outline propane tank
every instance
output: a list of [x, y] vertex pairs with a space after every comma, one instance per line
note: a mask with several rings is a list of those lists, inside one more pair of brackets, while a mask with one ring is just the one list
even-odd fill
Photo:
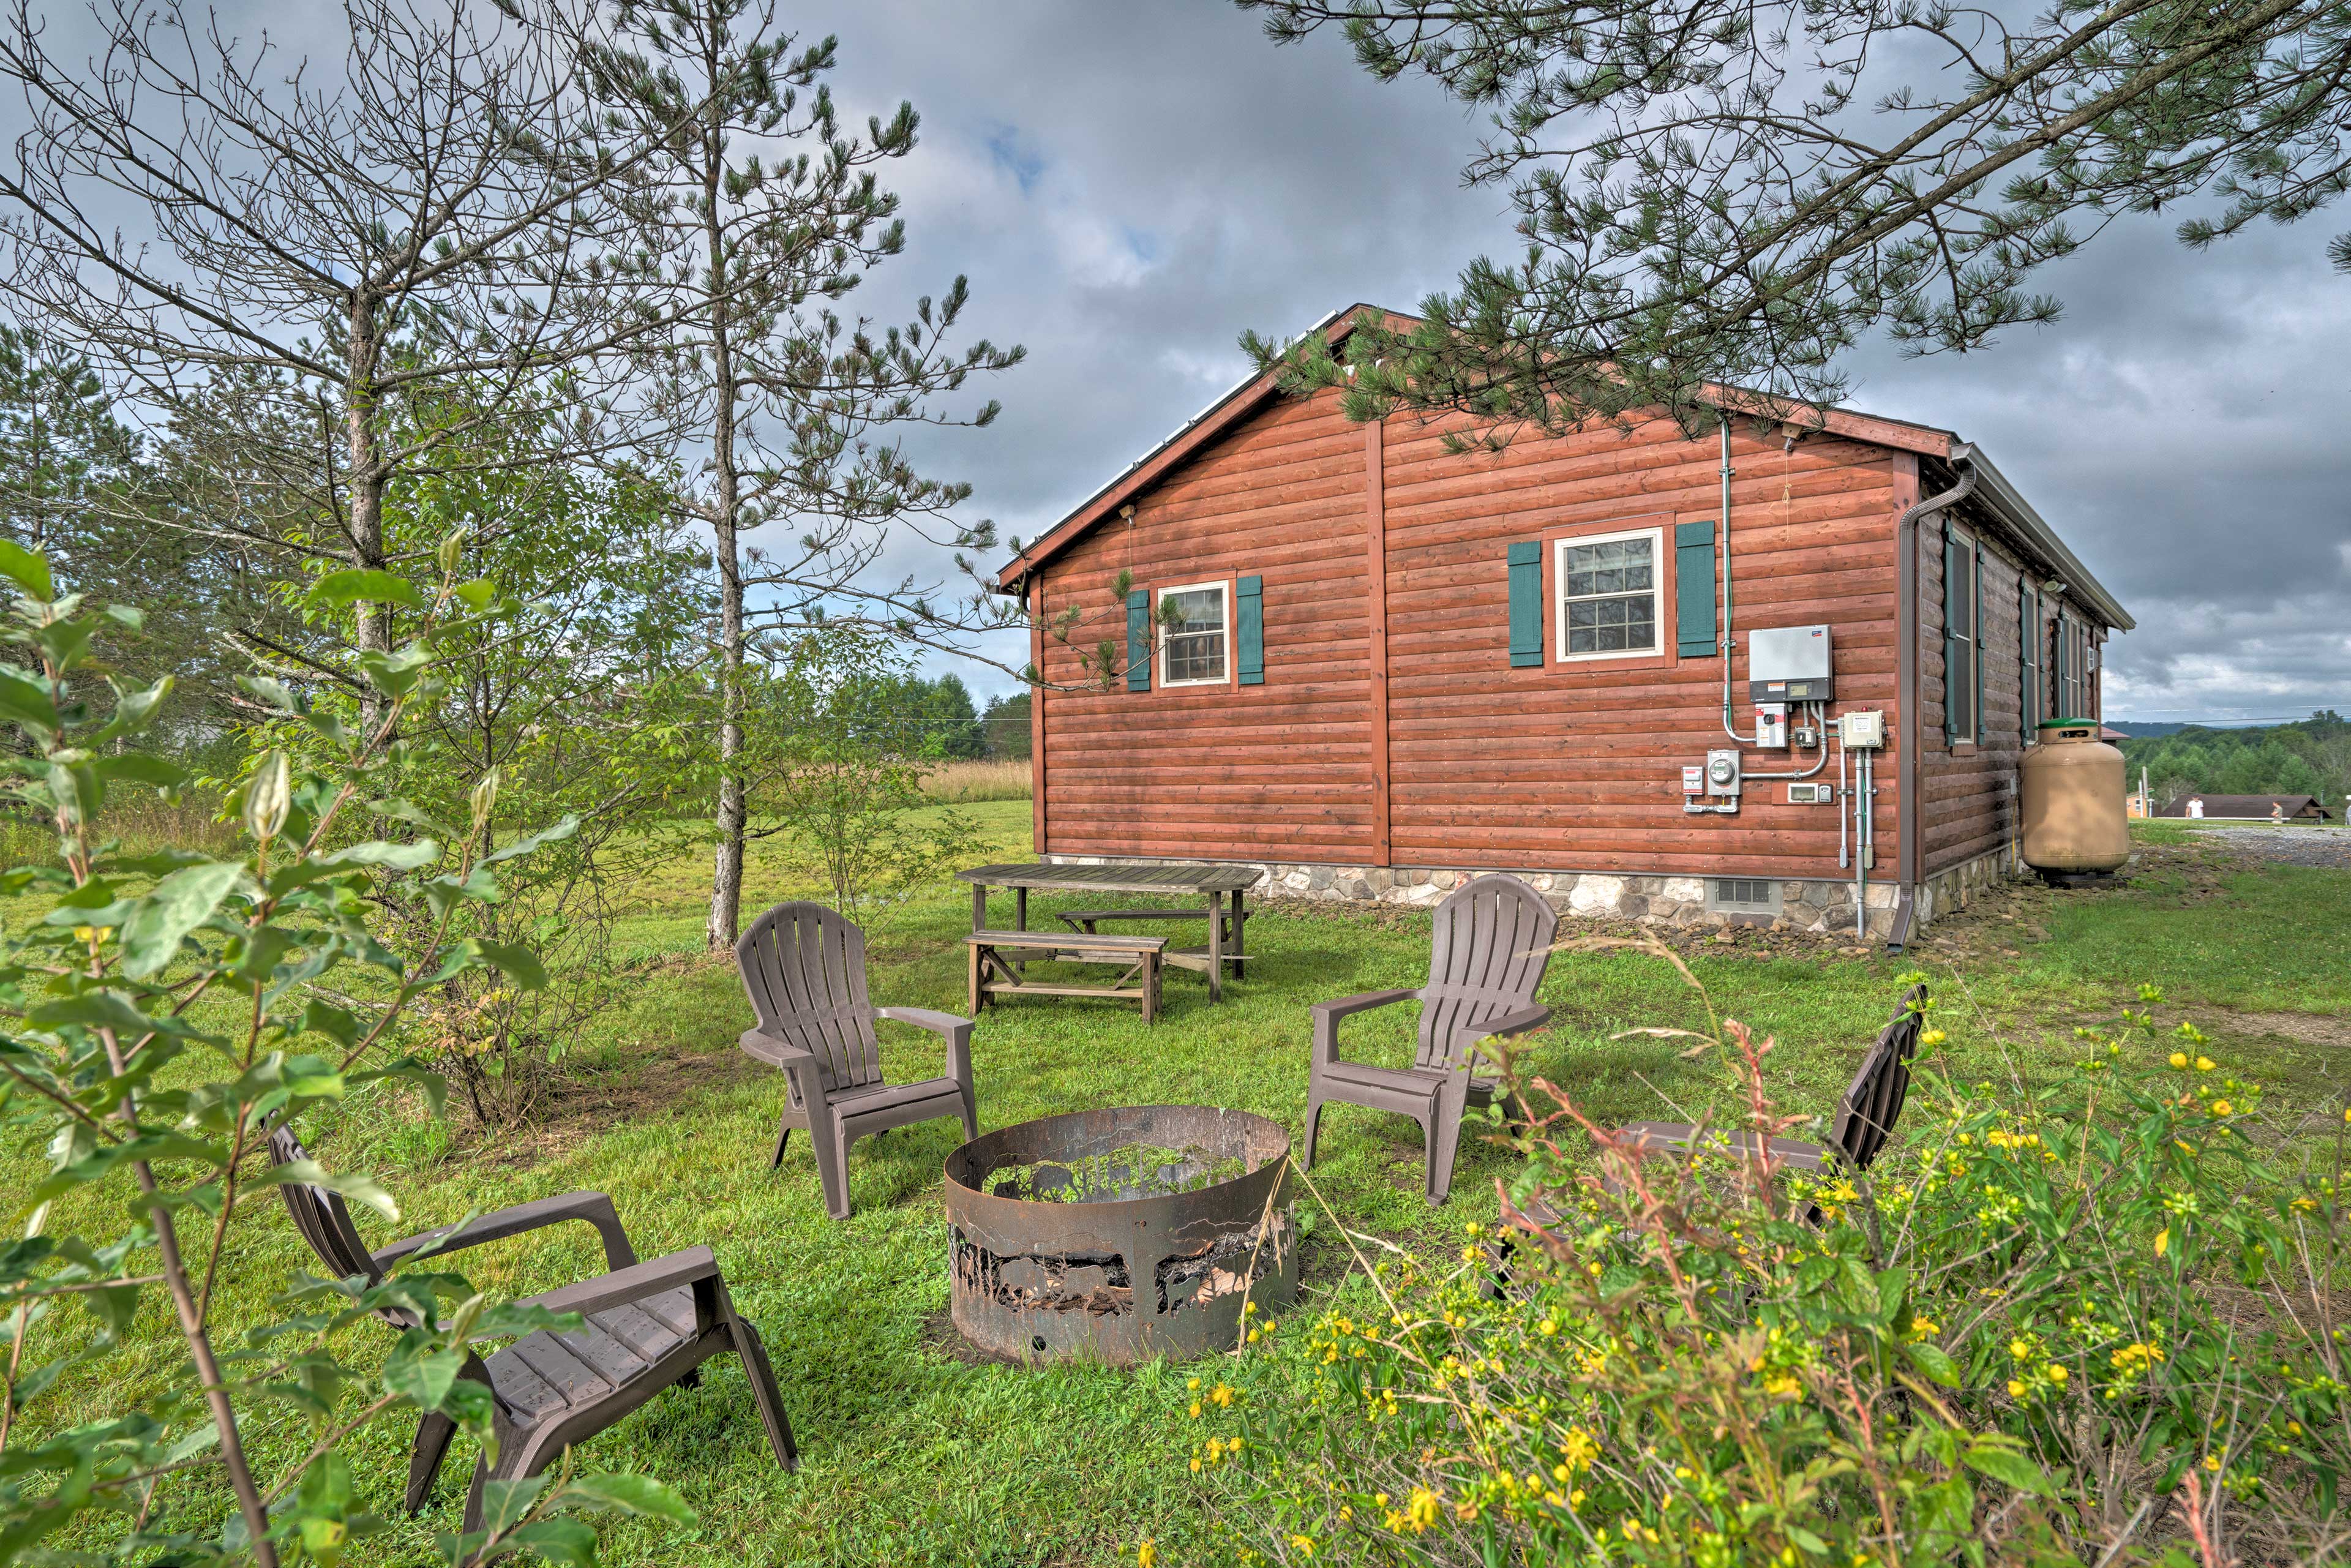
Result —
[[2111, 873], [2128, 859], [2129, 842], [2126, 807], [2126, 761], [2120, 750], [2099, 740], [2097, 722], [2063, 717], [2038, 725], [2039, 745], [2029, 751], [2022, 763], [2022, 852], [2025, 863], [2043, 872], [2067, 873]]

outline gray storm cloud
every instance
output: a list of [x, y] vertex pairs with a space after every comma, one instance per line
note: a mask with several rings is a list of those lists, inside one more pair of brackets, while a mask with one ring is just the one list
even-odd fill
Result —
[[[1143, 5], [1101, 0], [820, 0], [785, 7], [802, 37], [840, 36], [833, 89], [853, 126], [908, 98], [924, 116], [924, 145], [883, 175], [903, 194], [910, 244], [850, 304], [889, 321], [962, 271], [973, 284], [965, 330], [1028, 346], [1028, 362], [983, 389], [1006, 407], [988, 431], [918, 431], [907, 445], [928, 470], [975, 483], [970, 512], [1029, 538], [1237, 381], [1247, 368], [1234, 340], [1244, 329], [1287, 335], [1353, 299], [1411, 307], [1476, 254], [1515, 251], [1504, 193], [1460, 185], [1482, 121], [1421, 82], [1374, 83], [1332, 37], [1277, 50], [1249, 16], [1217, 0]], [[2206, 255], [2187, 254], [2169, 236], [2174, 215], [2127, 219], [2039, 281], [2066, 301], [2066, 319], [1966, 357], [1904, 361], [1881, 345], [1855, 359], [1854, 406], [1952, 428], [1985, 446], [2140, 622], [2110, 659], [2111, 716], [2284, 717], [2351, 703], [2351, 282], [2325, 266], [2325, 235], [2351, 224], [2346, 204], [2297, 228], [2255, 230]], [[325, 13], [304, 4], [223, 5], [232, 30], [268, 28], [287, 57], [335, 48]], [[884, 569], [937, 581], [947, 562], [910, 544]], [[1011, 689], [1010, 677], [984, 668], [968, 674], [980, 692]], [[987, 651], [1017, 666], [1026, 639], [1006, 636]]]
[[[1029, 345], [1029, 361], [999, 383], [1007, 413], [992, 431], [925, 443], [927, 459], [976, 483], [975, 508], [1029, 538], [1228, 386], [1246, 368], [1233, 340], [1244, 327], [1289, 333], [1354, 298], [1410, 307], [1477, 252], [1514, 249], [1502, 193], [1459, 185], [1479, 121], [1423, 84], [1371, 82], [1332, 39], [1276, 50], [1247, 16], [1222, 5], [899, 4], [803, 6], [806, 26], [841, 35], [840, 97], [862, 114], [906, 96], [925, 116], [925, 147], [898, 171], [912, 243], [872, 303], [964, 270], [973, 277], [975, 329]], [[2351, 698], [2351, 283], [2325, 266], [2324, 238], [2351, 219], [2340, 211], [2294, 228], [2258, 230], [2200, 256], [2171, 239], [2172, 214], [2126, 219], [2041, 281], [2067, 303], [2066, 319], [1969, 356], [1906, 361], [1880, 347], [1855, 358], [1855, 406], [1948, 426], [1985, 446], [2140, 621], [2112, 652], [2112, 716], [2294, 716]]]

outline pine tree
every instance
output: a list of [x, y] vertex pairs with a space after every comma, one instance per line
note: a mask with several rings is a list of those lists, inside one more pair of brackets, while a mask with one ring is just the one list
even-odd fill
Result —
[[[869, 123], [864, 139], [843, 135], [824, 77], [835, 67], [834, 38], [801, 47], [762, 0], [627, 0], [616, 9], [618, 42], [588, 50], [594, 85], [615, 135], [659, 142], [642, 193], [641, 232], [668, 269], [673, 305], [660, 393], [675, 454], [695, 455], [689, 507], [712, 533], [716, 560], [717, 747], [713, 891], [705, 936], [713, 950], [731, 945], [738, 928], [747, 809], [745, 668], [755, 631], [795, 632], [821, 623], [946, 638], [960, 627], [907, 583], [876, 587], [864, 580], [897, 524], [935, 524], [937, 541], [959, 549], [983, 549], [994, 537], [987, 525], [959, 528], [946, 517], [969, 488], [919, 476], [886, 434], [893, 424], [949, 422], [935, 399], [960, 390], [974, 372], [1008, 369], [1022, 355], [979, 340], [957, 352], [946, 344], [968, 298], [962, 277], [905, 325], [883, 329], [830, 308], [904, 246], [897, 197], [881, 187], [873, 167], [913, 152], [918, 121], [911, 104]], [[751, 549], [747, 537], [772, 521], [799, 530], [779, 557]], [[771, 162], [755, 149], [762, 142], [799, 148]], [[963, 418], [985, 425], [997, 413], [992, 400]]]
[[[1759, 411], [1800, 423], [1843, 396], [1843, 353], [1875, 332], [1916, 353], [1980, 349], [2008, 327], [2056, 320], [2060, 304], [2026, 287], [2039, 268], [2090, 242], [2119, 214], [2205, 207], [2179, 224], [2180, 240], [2201, 248], [2261, 220], [2294, 222], [2351, 189], [2342, 131], [2351, 109], [2351, 15], [2338, 0], [2058, 0], [2047, 5], [1968, 8], [1855, 0], [1591, 0], [1569, 5], [1415, 0], [1241, 0], [1281, 43], [1328, 26], [1344, 33], [1363, 68], [1380, 79], [1425, 75], [1492, 123], [1465, 178], [1509, 190], [1525, 246], [1518, 257], [1470, 261], [1454, 291], [1427, 298], [1416, 330], [1374, 324], [1350, 340], [1351, 379], [1318, 342], [1299, 345], [1285, 361], [1295, 387], [1344, 385], [1351, 418], [1397, 409], [1466, 412], [1492, 441], [1522, 424], [1552, 431], [1663, 410], [1688, 426], [1711, 421], [1708, 384], [1755, 388]], [[1286, 360], [1275, 343], [1245, 340], [1266, 365]], [[2349, 234], [2330, 247], [2335, 265], [2351, 271]]]

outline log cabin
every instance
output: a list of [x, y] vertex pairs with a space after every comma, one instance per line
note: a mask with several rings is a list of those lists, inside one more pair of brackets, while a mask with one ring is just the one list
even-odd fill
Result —
[[[1186, 859], [1262, 865], [1261, 895], [1430, 904], [1468, 875], [1497, 868], [1524, 875], [1569, 915], [1680, 923], [1771, 923], [1895, 943], [2016, 865], [2018, 766], [2043, 720], [2098, 718], [2105, 647], [2132, 619], [1980, 450], [1948, 430], [1841, 410], [1776, 422], [1740, 415], [1694, 437], [1670, 419], [1513, 438], [1499, 453], [1447, 451], [1468, 418], [1349, 423], [1332, 390], [1300, 399], [1260, 374], [1245, 381], [1022, 549], [993, 579], [1030, 612], [1035, 847], [1046, 860]], [[1337, 345], [1372, 307], [1351, 306], [1317, 325]]]

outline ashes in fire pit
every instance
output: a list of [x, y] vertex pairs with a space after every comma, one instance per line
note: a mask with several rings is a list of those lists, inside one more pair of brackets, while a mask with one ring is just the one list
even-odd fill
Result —
[[1286, 1187], [1290, 1140], [1279, 1124], [1251, 1113], [1187, 1106], [1152, 1106], [1075, 1113], [1006, 1127], [957, 1148], [946, 1161], [946, 1207], [951, 1230], [952, 1320], [969, 1341], [991, 1352], [1025, 1360], [1085, 1354], [1117, 1365], [1160, 1356], [1185, 1358], [1232, 1344], [1248, 1299], [1266, 1309], [1294, 1300], [1298, 1266]]

